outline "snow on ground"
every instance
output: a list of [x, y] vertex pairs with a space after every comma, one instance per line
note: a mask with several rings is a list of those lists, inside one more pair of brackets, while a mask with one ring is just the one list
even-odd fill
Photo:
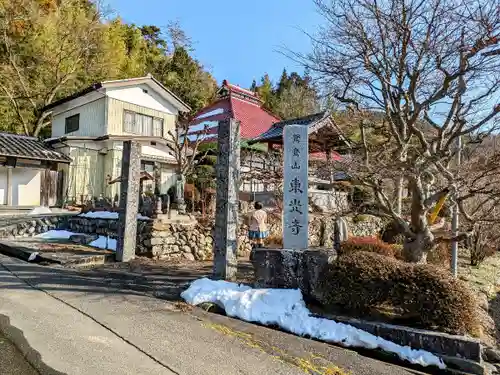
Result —
[[[93, 211], [95, 212], [90, 212], [84, 213], [77, 215], [80, 217], [90, 218], [105, 219], [118, 219], [118, 213], [116, 212], [102, 211]], [[138, 214], [137, 217], [140, 220], [150, 220], [150, 218], [149, 217]]]
[[276, 324], [285, 330], [301, 336], [307, 336], [328, 342], [336, 343], [348, 347], [360, 347], [370, 349], [378, 348], [398, 355], [401, 359], [424, 366], [435, 365], [442, 369], [446, 367], [441, 359], [429, 352], [399, 345], [361, 330], [349, 325], [322, 318], [313, 317], [304, 302], [300, 290], [284, 289], [254, 289], [250, 287], [224, 281], [216, 281], [203, 278], [194, 281], [187, 290], [182, 293], [181, 297], [187, 302], [193, 305], [197, 305], [206, 302], [216, 303], [225, 309], [228, 316], [236, 317], [251, 322], [258, 322], [265, 325], [272, 325]]
[[64, 230], [49, 230], [49, 231], [36, 235], [36, 237], [46, 239], [69, 239], [71, 235], [79, 234], [68, 231]]
[[[105, 249], [109, 250], [116, 251], [117, 244], [117, 240], [109, 237], [103, 236], [99, 236], [98, 238], [90, 243], [89, 246], [101, 249]], [[69, 239], [73, 235], [77, 235], [81, 233], [76, 233], [64, 230], [51, 230], [44, 233], [38, 235], [35, 237], [46, 239]]]
[[101, 249], [105, 249], [109, 250], [116, 251], [117, 244], [117, 240], [109, 237], [103, 236], [99, 236], [98, 238], [89, 244], [89, 246]]
[[48, 207], [38, 206], [40, 207], [36, 207], [29, 212], [29, 215], [34, 215], [49, 214], [53, 212]]

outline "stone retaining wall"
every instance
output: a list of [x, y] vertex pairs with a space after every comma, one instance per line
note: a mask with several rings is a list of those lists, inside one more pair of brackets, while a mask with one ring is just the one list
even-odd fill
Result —
[[[333, 220], [331, 216], [321, 216], [309, 215], [309, 247], [333, 247]], [[372, 236], [376, 235], [380, 232], [384, 225], [382, 219], [374, 216], [364, 215], [362, 220], [355, 221], [352, 217], [346, 217], [346, 219], [348, 230], [350, 236]], [[282, 236], [282, 228], [281, 217], [275, 214], [271, 214], [268, 218], [270, 235], [280, 237]]]
[[[160, 221], [150, 221], [138, 220], [137, 233], [137, 244], [136, 255], [147, 256], [155, 259], [170, 260], [182, 259], [195, 260], [205, 260], [212, 259], [213, 239], [213, 225], [202, 225], [195, 222], [191, 224], [163, 223]], [[105, 235], [116, 238], [117, 221], [110, 219], [95, 219], [80, 217], [74, 217], [69, 220], [67, 229], [73, 232]], [[248, 256], [251, 250], [250, 242], [247, 237], [247, 228], [243, 224], [240, 230], [238, 256]]]
[[[214, 222], [204, 225], [198, 223], [188, 224], [165, 224], [159, 221], [151, 221], [138, 220], [136, 255], [147, 256], [155, 259], [170, 260], [180, 259], [197, 260], [208, 260], [212, 258]], [[106, 235], [113, 238], [117, 238], [117, 220], [89, 218], [69, 215], [48, 215], [46, 216], [28, 217], [12, 219], [13, 223], [0, 229], [0, 238], [27, 237], [36, 235], [52, 229], [62, 229], [77, 233]], [[311, 247], [332, 247], [333, 222], [330, 217], [310, 216], [309, 240]], [[353, 223], [352, 219], [348, 219], [349, 232], [353, 235], [360, 236], [374, 235], [380, 230], [382, 223], [378, 218], [371, 217], [361, 222]], [[251, 245], [247, 236], [248, 228], [242, 215], [238, 238], [238, 256], [247, 257], [251, 250]], [[281, 217], [272, 213], [269, 217], [269, 226], [270, 234], [280, 238], [282, 234]]]
[[30, 237], [55, 229], [66, 229], [68, 221], [71, 216], [65, 215], [48, 215], [46, 216], [27, 217], [17, 218], [11, 218], [11, 224], [5, 225], [0, 228], [0, 238], [6, 238], [11, 239], [17, 237]]
[[[167, 224], [159, 222], [155, 222], [149, 237], [143, 239], [142, 244], [143, 248], [147, 249], [147, 255], [156, 259], [172, 259], [205, 260], [212, 259], [212, 255], [214, 242], [213, 237], [214, 227], [201, 225], [197, 223], [191, 224]], [[241, 226], [239, 234], [239, 239], [238, 256], [249, 256], [251, 250], [251, 246], [247, 236], [247, 230], [245, 226]]]

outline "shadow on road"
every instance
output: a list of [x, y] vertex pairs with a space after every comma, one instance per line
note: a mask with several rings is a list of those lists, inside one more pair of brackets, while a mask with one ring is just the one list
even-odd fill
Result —
[[[5, 289], [18, 290], [32, 287], [37, 287], [62, 299], [67, 303], [71, 303], [73, 299], [77, 300], [80, 292], [84, 297], [85, 304], [99, 303], [107, 295], [115, 296], [114, 303], [123, 303], [138, 304], [137, 299], [129, 297], [136, 295], [145, 295], [173, 301], [180, 301], [180, 293], [187, 288], [190, 282], [198, 278], [212, 276], [212, 262], [175, 263], [159, 262], [140, 258], [127, 263], [116, 263], [85, 270], [71, 269], [60, 267], [46, 267], [17, 260], [0, 263], [0, 284]], [[420, 374], [424, 373], [437, 374], [447, 373], [434, 368], [426, 369], [404, 363], [397, 358], [376, 352], [365, 350], [346, 351], [335, 346], [300, 338], [292, 338], [277, 330], [271, 330], [235, 320], [229, 320], [224, 316], [212, 314], [206, 316], [202, 310], [196, 310], [189, 313], [208, 327], [224, 327], [224, 333], [227, 327], [243, 332], [242, 337], [246, 337], [250, 334], [261, 343], [269, 343], [269, 348], [279, 348], [282, 353], [297, 353], [296, 357], [310, 352], [319, 353], [330, 360], [343, 366], [342, 359], [347, 356], [352, 359], [362, 356], [361, 363], [368, 362], [378, 367], [391, 370], [390, 374]], [[249, 260], [240, 260], [238, 266], [238, 281], [243, 282], [253, 279], [253, 270]], [[156, 310], [149, 305], [144, 309], [151, 313]], [[12, 273], [22, 280], [13, 280]], [[159, 311], [165, 312], [164, 307], [158, 306]], [[0, 315], [0, 324], [5, 325], [5, 323]], [[369, 374], [363, 371], [358, 374]], [[267, 354], [275, 355], [271, 351]], [[408, 367], [402, 369], [401, 365]], [[6, 276], [6, 270], [10, 272]]]
[[[36, 375], [40, 374], [49, 375], [66, 375], [44, 364], [39, 352], [32, 348], [26, 339], [22, 331], [12, 326], [8, 317], [0, 314], [0, 373], [12, 375]], [[17, 347], [7, 339], [17, 342]], [[4, 332], [7, 338], [4, 337], [2, 332]]]
[[[90, 269], [69, 269], [61, 267], [45, 267], [20, 261], [6, 265], [7, 269], [32, 286], [43, 288], [46, 292], [57, 291], [65, 291], [86, 293], [117, 294], [125, 294], [149, 295], [173, 301], [180, 300], [180, 293], [188, 287], [190, 282], [199, 278], [212, 276], [212, 262], [175, 263], [155, 262], [149, 259], [138, 258], [128, 263], [112, 263]], [[238, 267], [239, 281], [244, 282], [251, 282], [253, 272], [251, 264], [246, 260], [241, 260]], [[10, 279], [2, 277], [0, 272], [0, 283], [7, 289], [14, 289], [25, 288], [22, 283], [12, 283]]]

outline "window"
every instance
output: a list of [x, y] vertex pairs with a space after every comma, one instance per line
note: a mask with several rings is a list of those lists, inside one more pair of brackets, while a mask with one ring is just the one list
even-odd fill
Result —
[[79, 128], [79, 119], [80, 115], [78, 114], [65, 118], [65, 134], [77, 131]]
[[163, 137], [163, 119], [145, 115], [129, 111], [124, 111], [124, 132], [147, 136]]
[[153, 134], [153, 118], [148, 116], [135, 115], [137, 116], [135, 117], [142, 117], [142, 135], [148, 136], [152, 136]]
[[153, 136], [162, 137], [163, 137], [164, 133], [163, 128], [163, 119], [158, 118], [154, 118], [153, 127]]

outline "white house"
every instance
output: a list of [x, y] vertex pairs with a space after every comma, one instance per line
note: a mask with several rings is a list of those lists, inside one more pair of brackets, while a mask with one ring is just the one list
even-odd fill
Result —
[[0, 133], [0, 209], [24, 209], [41, 205], [48, 206], [56, 205], [59, 193], [57, 188], [58, 176], [57, 168], [70, 163], [70, 158], [55, 150], [37, 138], [7, 133]]
[[72, 161], [68, 168], [60, 167], [64, 172], [64, 188], [69, 202], [73, 201], [79, 203], [88, 199], [102, 195], [115, 200], [119, 193], [119, 184], [108, 184], [121, 175], [121, 158], [123, 141], [133, 139], [142, 143], [141, 165], [143, 170], [152, 174], [155, 162], [161, 170], [161, 193], [165, 193], [174, 182], [175, 160], [166, 145], [171, 141], [167, 133], [175, 128], [178, 113], [191, 111], [185, 103], [153, 77], [149, 75], [144, 77], [96, 83], [88, 88], [56, 102], [44, 109], [52, 112], [52, 136], [47, 142], [63, 153], [71, 157]]

